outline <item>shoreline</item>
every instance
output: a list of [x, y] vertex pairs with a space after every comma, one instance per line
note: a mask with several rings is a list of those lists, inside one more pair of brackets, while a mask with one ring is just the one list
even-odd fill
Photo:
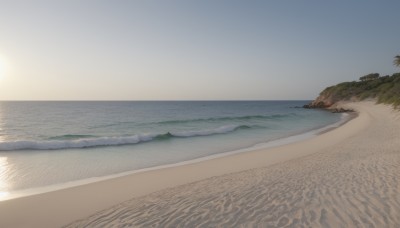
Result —
[[[217, 176], [188, 184], [181, 185], [155, 192], [142, 197], [134, 198], [71, 223], [65, 227], [109, 227], [113, 226], [150, 227], [309, 227], [398, 227], [400, 223], [399, 215], [400, 211], [400, 178], [398, 174], [400, 169], [400, 142], [398, 138], [400, 134], [400, 113], [392, 108], [384, 105], [375, 105], [371, 103], [362, 102], [350, 104], [359, 110], [365, 121], [350, 122], [346, 127], [350, 125], [359, 131], [349, 135], [340, 128], [329, 134], [336, 143], [331, 145], [324, 145], [315, 153], [287, 160], [268, 166]], [[297, 143], [297, 152], [303, 153], [306, 148], [304, 143]], [[338, 142], [342, 134], [348, 137]], [[288, 151], [280, 150], [283, 154]]]
[[223, 157], [230, 156], [241, 153], [251, 152], [252, 151], [272, 148], [286, 145], [311, 139], [325, 133], [335, 129], [343, 125], [357, 117], [358, 113], [347, 114], [349, 113], [342, 113], [340, 120], [332, 124], [297, 134], [287, 136], [269, 141], [258, 143], [252, 146], [224, 152], [214, 154], [203, 157], [199, 157], [174, 163], [166, 164], [134, 170], [103, 176], [87, 178], [63, 183], [40, 187], [21, 190], [19, 190], [0, 196], [0, 202], [26, 197], [47, 193], [80, 186], [122, 177], [136, 174], [146, 172], [187, 165]]
[[365, 112], [360, 112], [358, 116], [337, 128], [307, 140], [265, 149], [260, 149], [207, 160], [195, 163], [138, 173], [55, 191], [8, 200], [0, 202], [0, 223], [8, 227], [34, 226], [51, 227], [64, 225], [120, 203], [133, 198], [143, 196], [153, 192], [201, 180], [208, 178], [241, 171], [269, 166], [313, 154], [321, 150], [335, 145], [360, 132], [371, 124], [371, 117]]

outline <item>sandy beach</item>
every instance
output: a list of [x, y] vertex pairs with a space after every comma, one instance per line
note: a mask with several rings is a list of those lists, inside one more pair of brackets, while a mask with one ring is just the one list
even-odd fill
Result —
[[300, 226], [311, 227], [398, 227], [400, 223], [400, 139], [400, 115], [387, 105], [376, 105], [372, 102], [343, 103], [344, 108], [352, 108], [358, 111], [358, 116], [345, 124], [330, 131], [308, 140], [268, 149], [262, 149], [228, 156], [186, 165], [145, 172], [56, 191], [0, 202], [0, 227], [124, 227], [214, 227], [218, 226], [227, 227], [253, 226], [270, 227]]

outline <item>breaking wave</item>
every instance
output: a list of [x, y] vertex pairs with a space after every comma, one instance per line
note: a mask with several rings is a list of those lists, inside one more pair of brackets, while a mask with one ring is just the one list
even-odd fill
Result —
[[250, 121], [254, 120], [258, 121], [267, 120], [277, 120], [299, 116], [295, 113], [289, 113], [288, 114], [284, 114], [262, 115], [258, 115], [236, 116], [217, 117], [207, 118], [186, 119], [161, 121], [157, 122], [149, 122], [141, 123], [125, 121], [101, 125], [94, 126], [90, 127], [91, 129], [104, 128], [112, 127], [116, 126], [125, 125], [123, 126], [136, 125], [144, 126], [149, 125], [167, 125], [184, 124], [197, 123], [208, 122], [219, 123], [219, 122], [223, 123], [227, 121]]
[[90, 135], [67, 135], [52, 137], [47, 140], [32, 140], [18, 141], [0, 142], [0, 151], [9, 151], [30, 149], [31, 150], [55, 150], [60, 149], [83, 148], [103, 146], [114, 146], [134, 144], [157, 140], [163, 140], [173, 138], [185, 138], [203, 136], [209, 136], [219, 134], [226, 134], [241, 129], [258, 128], [261, 126], [233, 125], [226, 125], [213, 129], [209, 129], [186, 131], [170, 132], [158, 134], [141, 134], [129, 136], [118, 136], [98, 137]]

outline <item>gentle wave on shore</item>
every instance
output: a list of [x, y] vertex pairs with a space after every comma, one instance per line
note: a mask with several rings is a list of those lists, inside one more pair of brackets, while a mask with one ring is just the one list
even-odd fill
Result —
[[83, 148], [103, 146], [115, 146], [135, 144], [143, 142], [147, 142], [155, 140], [164, 140], [172, 138], [183, 138], [203, 136], [209, 136], [217, 134], [226, 134], [240, 129], [261, 128], [263, 126], [231, 125], [227, 125], [212, 129], [197, 130], [177, 132], [171, 132], [156, 134], [151, 134], [151, 133], [135, 135], [131, 136], [97, 137], [89, 135], [68, 135], [53, 137], [53, 140], [31, 141], [22, 141], [0, 142], [0, 151], [27, 150], [27, 149], [36, 150], [53, 150], [62, 149]]

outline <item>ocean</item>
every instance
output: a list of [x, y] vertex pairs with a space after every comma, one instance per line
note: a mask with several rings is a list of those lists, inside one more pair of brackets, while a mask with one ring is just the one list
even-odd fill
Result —
[[149, 168], [223, 155], [235, 152], [242, 152], [250, 148], [274, 146], [277, 142], [281, 144], [310, 137], [330, 126], [337, 125], [344, 121], [345, 114], [335, 114], [322, 110], [314, 110], [297, 108], [311, 101], [17, 101], [2, 101], [0, 105], [0, 200], [41, 192], [121, 174], [138, 171]]

